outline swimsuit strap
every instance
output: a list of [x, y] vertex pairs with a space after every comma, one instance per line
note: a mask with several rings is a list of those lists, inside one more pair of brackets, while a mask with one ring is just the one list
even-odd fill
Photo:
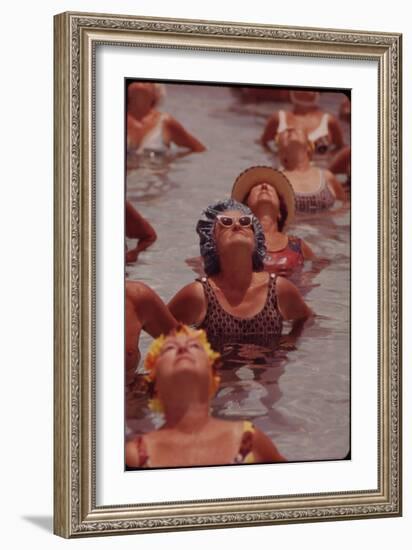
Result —
[[322, 117], [318, 126], [308, 134], [308, 138], [313, 142], [316, 142], [319, 138], [326, 137], [329, 135], [329, 131], [328, 127], [329, 117], [328, 113], [324, 113]]
[[330, 198], [332, 198], [334, 203], [335, 199], [335, 195], [332, 192], [327, 182], [326, 175], [326, 171], [322, 169], [321, 168], [321, 173], [320, 177], [321, 181], [321, 190], [322, 192], [326, 192], [327, 196], [326, 200], [330, 200]]
[[153, 127], [144, 135], [138, 149], [142, 153], [145, 149], [152, 150], [159, 150], [170, 147], [168, 143], [165, 143], [163, 134], [164, 128], [164, 124], [167, 118], [167, 113], [160, 113], [157, 121]]
[[136, 437], [135, 442], [137, 448], [139, 460], [139, 467], [149, 467], [149, 456], [147, 450], [147, 449], [143, 436], [140, 435]]
[[287, 118], [286, 113], [283, 109], [278, 112], [279, 120], [277, 132], [278, 134], [287, 129]]
[[202, 277], [195, 280], [199, 282], [202, 284], [205, 294], [207, 301], [207, 306], [211, 305], [215, 305], [219, 307], [221, 307], [214, 291], [207, 277]]
[[323, 134], [325, 135], [329, 133], [329, 127], [328, 129], [329, 119], [329, 114], [325, 112], [321, 120], [319, 127], [323, 129]]
[[255, 430], [254, 425], [250, 421], [246, 420], [243, 423], [243, 430], [238, 452], [233, 462], [237, 464], [246, 463], [254, 463], [253, 448], [253, 442]]
[[[226, 315], [231, 316], [231, 314], [224, 309], [217, 298], [216, 294], [209, 281], [207, 277], [202, 277], [196, 280], [202, 284], [206, 297], [208, 303], [207, 307], [209, 308], [209, 303], [210, 306], [219, 308]], [[256, 315], [259, 315], [263, 313], [275, 298], [276, 302], [276, 275], [273, 273], [269, 273], [269, 284], [267, 296], [265, 303], [261, 311]]]
[[235, 341], [241, 341], [254, 335], [277, 335], [281, 333], [282, 327], [282, 319], [277, 306], [276, 283], [276, 275], [270, 274], [265, 302], [260, 311], [253, 316], [246, 318], [238, 317], [226, 311], [220, 303], [207, 277], [203, 277], [196, 280], [202, 284], [206, 301], [207, 301], [205, 317], [201, 323], [197, 325], [197, 328], [203, 328], [207, 333], [209, 337], [215, 337], [220, 338], [223, 336], [232, 338]]

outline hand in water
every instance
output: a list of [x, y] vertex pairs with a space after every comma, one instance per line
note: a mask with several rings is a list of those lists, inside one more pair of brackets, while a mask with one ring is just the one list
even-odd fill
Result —
[[138, 257], [138, 252], [135, 250], [131, 250], [126, 253], [126, 263], [129, 264], [135, 263]]
[[279, 342], [279, 347], [284, 350], [287, 351], [295, 351], [297, 348], [295, 344], [296, 344], [297, 338], [296, 336], [286, 335], [282, 335]]

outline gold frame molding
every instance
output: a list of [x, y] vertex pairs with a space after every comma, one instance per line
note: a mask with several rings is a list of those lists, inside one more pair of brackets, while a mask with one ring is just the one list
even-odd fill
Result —
[[[54, 155], [55, 265], [55, 352], [54, 391], [55, 413], [54, 436], [54, 533], [64, 537], [69, 537], [276, 524], [283, 523], [396, 516], [401, 515], [401, 109], [401, 54], [402, 38], [401, 34], [306, 28], [79, 13], [63, 13], [55, 17], [54, 47], [55, 95]], [[95, 240], [94, 229], [94, 55], [97, 44], [159, 47], [275, 55], [282, 54], [329, 58], [375, 60], [378, 64], [378, 179], [379, 183], [378, 232], [379, 281], [378, 302], [378, 397], [379, 407], [378, 430], [378, 490], [310, 495], [282, 496], [116, 506], [96, 506], [94, 426], [95, 391], [94, 384]]]

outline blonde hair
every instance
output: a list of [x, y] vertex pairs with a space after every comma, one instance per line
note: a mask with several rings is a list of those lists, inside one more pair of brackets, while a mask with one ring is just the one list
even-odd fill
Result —
[[163, 334], [153, 341], [147, 353], [144, 364], [145, 369], [147, 372], [145, 379], [148, 383], [150, 392], [152, 396], [149, 402], [150, 409], [156, 412], [163, 412], [163, 406], [160, 400], [155, 394], [156, 364], [160, 354], [167, 339], [175, 336], [184, 335], [196, 338], [203, 347], [206, 354], [209, 360], [209, 364], [213, 373], [212, 380], [209, 393], [210, 397], [214, 395], [220, 383], [220, 377], [216, 372], [217, 364], [221, 354], [213, 350], [207, 338], [206, 332], [202, 329], [194, 329], [186, 325], [181, 325], [165, 336]]

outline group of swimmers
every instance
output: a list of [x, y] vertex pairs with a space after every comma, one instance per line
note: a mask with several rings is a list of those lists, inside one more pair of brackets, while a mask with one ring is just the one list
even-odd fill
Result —
[[[277, 147], [282, 170], [266, 166], [254, 166], [245, 170], [235, 179], [229, 196], [206, 207], [196, 226], [201, 254], [199, 277], [176, 293], [167, 305], [149, 286], [137, 281], [126, 280], [126, 385], [133, 385], [140, 356], [138, 344], [141, 329], [155, 338], [144, 360], [146, 386], [152, 408], [163, 413], [165, 422], [160, 429], [130, 437], [126, 444], [126, 465], [130, 468], [166, 467], [267, 462], [280, 462], [285, 460], [272, 441], [249, 421], [227, 421], [210, 416], [210, 407], [219, 383], [219, 360], [217, 341], [246, 342], [254, 336], [294, 346], [306, 323], [314, 314], [299, 289], [290, 279], [306, 261], [315, 259], [315, 254], [305, 241], [285, 232], [297, 215], [337, 211], [335, 202], [345, 203], [345, 191], [332, 172], [313, 163], [313, 159], [323, 146], [345, 151], [341, 130], [335, 118], [320, 111], [317, 106], [318, 92], [296, 91], [292, 93], [293, 111], [279, 111], [268, 120], [261, 137], [262, 145]], [[145, 144], [169, 146], [171, 142], [195, 152], [202, 152], [206, 148], [170, 115], [164, 115], [155, 110], [163, 89], [157, 84], [136, 82], [129, 85], [127, 133], [128, 151], [141, 151]], [[155, 232], [130, 203], [126, 205], [126, 235], [134, 227], [146, 227], [147, 238], [141, 248], [126, 252], [130, 261], [156, 238]], [[286, 335], [282, 333], [284, 320], [290, 322], [290, 331]]]

